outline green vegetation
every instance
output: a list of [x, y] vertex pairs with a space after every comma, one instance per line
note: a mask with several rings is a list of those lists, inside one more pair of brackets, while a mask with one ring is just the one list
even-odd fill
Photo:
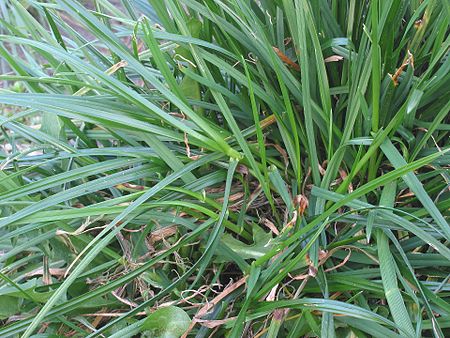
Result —
[[11, 71], [1, 75], [0, 190], [0, 337], [129, 337], [133, 336], [178, 337], [184, 333], [192, 337], [450, 337], [450, 225], [450, 152], [449, 3], [437, 0], [309, 0], [188, 0], [56, 1], [6, 0], [0, 2], [0, 59]]

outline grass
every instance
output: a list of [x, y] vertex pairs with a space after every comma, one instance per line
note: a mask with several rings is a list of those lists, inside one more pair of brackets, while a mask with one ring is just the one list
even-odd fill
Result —
[[12, 71], [2, 73], [0, 155], [0, 337], [129, 337], [137, 335], [157, 337], [311, 337], [444, 337], [450, 335], [449, 277], [450, 273], [450, 202], [449, 5], [439, 0], [372, 1], [135, 0], [82, 2], [65, 0], [43, 2], [7, 0], [1, 4], [0, 67]]

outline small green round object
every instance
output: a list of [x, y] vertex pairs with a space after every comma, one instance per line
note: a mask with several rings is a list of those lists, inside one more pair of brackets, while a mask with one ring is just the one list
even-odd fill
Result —
[[162, 307], [149, 315], [142, 325], [142, 330], [144, 331], [152, 337], [157, 338], [179, 338], [188, 328], [191, 322], [189, 315], [181, 308], [173, 306], [166, 307]]

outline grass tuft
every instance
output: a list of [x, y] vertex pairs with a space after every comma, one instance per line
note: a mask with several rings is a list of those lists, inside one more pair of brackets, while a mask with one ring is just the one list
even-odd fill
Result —
[[450, 337], [449, 277], [450, 273], [450, 193], [449, 6], [443, 1], [267, 0], [158, 0], [28, 1], [6, 0], [0, 3], [0, 106], [0, 337], [131, 337], [136, 335], [158, 337], [423, 337]]

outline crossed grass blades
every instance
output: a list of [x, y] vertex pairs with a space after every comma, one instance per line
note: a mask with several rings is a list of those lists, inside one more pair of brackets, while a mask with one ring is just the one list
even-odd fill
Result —
[[92, 337], [96, 336], [127, 337], [135, 335], [217, 337], [356, 337], [442, 337], [450, 335], [449, 276], [449, 130], [450, 7], [446, 1], [268, 0], [191, 0], [53, 1], [4, 0], [0, 4], [2, 87], [0, 199], [0, 337]]

